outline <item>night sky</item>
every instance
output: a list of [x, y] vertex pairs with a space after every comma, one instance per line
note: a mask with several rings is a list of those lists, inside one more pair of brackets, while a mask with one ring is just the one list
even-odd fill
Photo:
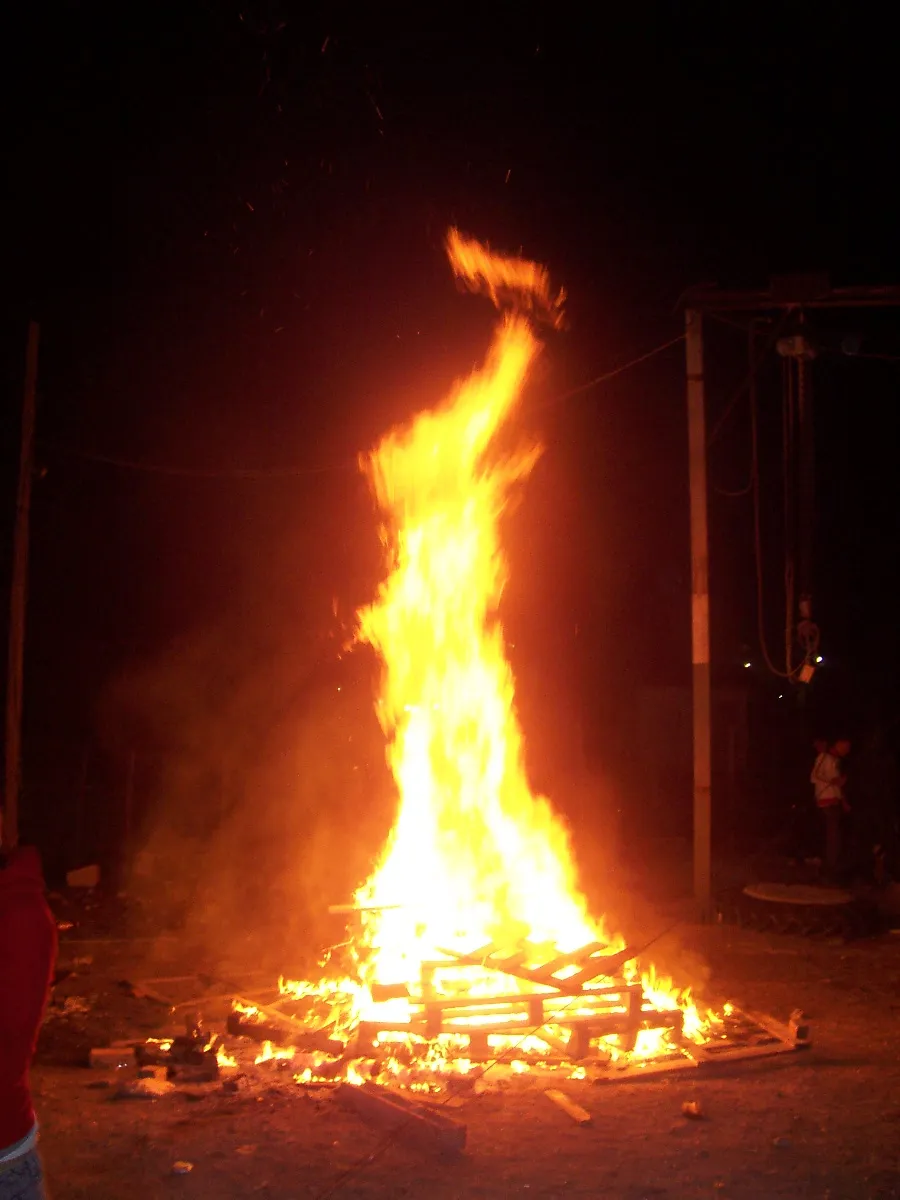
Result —
[[[6, 298], [2, 563], [9, 563], [24, 333], [29, 316], [42, 322], [38, 459], [47, 474], [35, 483], [27, 667], [27, 770], [36, 778], [49, 756], [77, 762], [82, 745], [153, 741], [148, 731], [122, 733], [122, 679], [144, 679], [143, 703], [180, 712], [188, 685], [159, 666], [212, 638], [217, 690], [228, 693], [274, 662], [301, 690], [328, 676], [354, 607], [369, 596], [380, 571], [375, 518], [353, 460], [390, 426], [430, 403], [483, 356], [493, 320], [489, 304], [456, 291], [441, 246], [448, 224], [545, 263], [568, 292], [569, 331], [551, 336], [523, 406], [522, 425], [542, 437], [547, 451], [508, 529], [513, 570], [506, 620], [522, 682], [523, 721], [550, 705], [571, 737], [573, 711], [594, 757], [634, 686], [689, 681], [689, 566], [683, 348], [679, 346], [572, 399], [558, 398], [680, 333], [679, 296], [694, 283], [765, 287], [772, 273], [822, 269], [837, 283], [900, 283], [895, 85], [877, 33], [844, 4], [757, 6], [729, 19], [715, 6], [642, 5], [638, 17], [568, 22], [516, 6], [460, 7], [406, 24], [374, 10], [370, 24], [313, 16], [303, 4], [186, 2], [181, 4], [65, 5], [19, 12], [10, 98]], [[830, 351], [815, 362], [818, 474], [816, 594], [829, 679], [817, 691], [828, 720], [859, 723], [896, 715], [897, 642], [891, 578], [897, 574], [897, 476], [891, 420], [900, 369], [900, 314], [849, 314], [827, 319]], [[746, 400], [739, 401], [710, 454], [714, 655], [726, 676], [749, 655], [762, 693], [780, 691], [759, 672], [749, 498], [723, 496], [746, 483], [750, 449]], [[781, 621], [777, 373], [760, 374], [764, 511], [767, 627], [776, 645]], [[747, 370], [741, 331], [709, 323], [711, 426]], [[844, 334], [859, 334], [860, 356], [839, 352]]]

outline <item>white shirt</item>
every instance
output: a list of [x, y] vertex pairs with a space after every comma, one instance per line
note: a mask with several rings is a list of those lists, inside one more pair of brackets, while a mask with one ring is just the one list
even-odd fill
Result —
[[843, 787], [840, 781], [842, 775], [840, 761], [837, 756], [829, 752], [819, 754], [812, 769], [810, 780], [814, 787], [817, 806], [825, 807], [843, 800]]

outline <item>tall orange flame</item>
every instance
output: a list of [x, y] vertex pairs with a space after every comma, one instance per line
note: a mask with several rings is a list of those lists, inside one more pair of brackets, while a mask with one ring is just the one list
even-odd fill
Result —
[[471, 290], [485, 292], [499, 309], [505, 304], [520, 308], [547, 321], [556, 328], [562, 328], [565, 291], [561, 288], [554, 296], [551, 291], [549, 274], [543, 266], [517, 256], [502, 255], [491, 251], [487, 245], [466, 237], [452, 227], [448, 233], [446, 245], [449, 258], [455, 274]]
[[388, 434], [363, 464], [384, 517], [389, 573], [373, 603], [359, 614], [359, 635], [376, 649], [384, 665], [378, 713], [388, 739], [388, 759], [399, 793], [399, 814], [381, 860], [356, 900], [369, 909], [366, 934], [372, 953], [369, 982], [416, 984], [422, 961], [439, 957], [442, 946], [466, 951], [489, 941], [510, 945], [523, 937], [569, 950], [606, 934], [590, 919], [577, 885], [567, 830], [546, 799], [531, 792], [524, 768], [522, 734], [515, 710], [514, 683], [496, 610], [508, 572], [498, 528], [513, 485], [527, 477], [541, 453], [538, 444], [501, 455], [495, 438], [514, 413], [540, 346], [526, 313], [536, 308], [561, 320], [562, 293], [553, 299], [546, 270], [526, 260], [499, 256], [452, 230], [446, 242], [452, 267], [472, 288], [485, 288], [495, 301], [515, 295], [518, 311], [500, 317], [484, 367], [456, 385], [443, 403]]

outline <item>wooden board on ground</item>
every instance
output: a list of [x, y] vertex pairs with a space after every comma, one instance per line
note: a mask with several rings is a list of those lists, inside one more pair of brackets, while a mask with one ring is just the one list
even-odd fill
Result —
[[339, 1101], [356, 1112], [368, 1122], [389, 1130], [400, 1140], [428, 1151], [444, 1155], [457, 1155], [466, 1147], [467, 1126], [376, 1085], [366, 1084], [359, 1086], [340, 1084], [335, 1093]]
[[590, 1113], [557, 1089], [547, 1089], [544, 1094], [558, 1107], [574, 1120], [579, 1125], [591, 1124], [592, 1118]]

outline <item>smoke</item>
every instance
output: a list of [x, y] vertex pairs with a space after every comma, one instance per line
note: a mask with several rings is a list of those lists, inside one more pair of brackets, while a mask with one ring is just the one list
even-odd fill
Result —
[[232, 961], [244, 945], [255, 966], [270, 959], [284, 969], [328, 944], [335, 931], [327, 916], [327, 904], [348, 900], [368, 871], [391, 822], [390, 788], [383, 762], [383, 739], [372, 710], [371, 661], [361, 653], [348, 659], [317, 655], [316, 638], [291, 648], [238, 635], [233, 621], [228, 621], [117, 680], [106, 698], [105, 725], [109, 739], [141, 744], [156, 762], [145, 823], [127, 887], [130, 894], [166, 921], [179, 923], [189, 940]]
[[569, 828], [579, 885], [591, 916], [602, 921], [609, 935], [619, 934], [636, 953], [643, 972], [652, 969], [658, 978], [670, 979], [677, 989], [690, 989], [695, 1000], [705, 1000], [711, 970], [704, 957], [691, 946], [694, 929], [691, 918], [689, 849], [679, 842], [644, 839], [632, 845], [621, 817], [626, 808], [640, 805], [641, 795], [624, 790], [621, 781], [605, 776], [597, 767], [565, 767], [565, 760], [558, 759], [546, 768], [547, 790], [554, 806]]
[[[100, 713], [101, 734], [109, 752], [122, 760], [134, 751], [136, 832], [125, 889], [158, 922], [178, 927], [212, 966], [243, 955], [255, 968], [271, 961], [277, 974], [339, 939], [343, 927], [327, 915], [328, 904], [346, 902], [367, 876], [395, 815], [381, 734], [373, 711], [375, 659], [365, 648], [345, 650], [354, 630], [356, 606], [373, 592], [381, 567], [376, 527], [363, 481], [352, 473], [297, 500], [290, 489], [253, 495], [239, 524], [225, 524], [218, 542], [234, 583], [221, 597], [220, 613], [142, 661], [133, 663], [108, 685]], [[184, 607], [196, 580], [167, 577], [166, 586]]]

